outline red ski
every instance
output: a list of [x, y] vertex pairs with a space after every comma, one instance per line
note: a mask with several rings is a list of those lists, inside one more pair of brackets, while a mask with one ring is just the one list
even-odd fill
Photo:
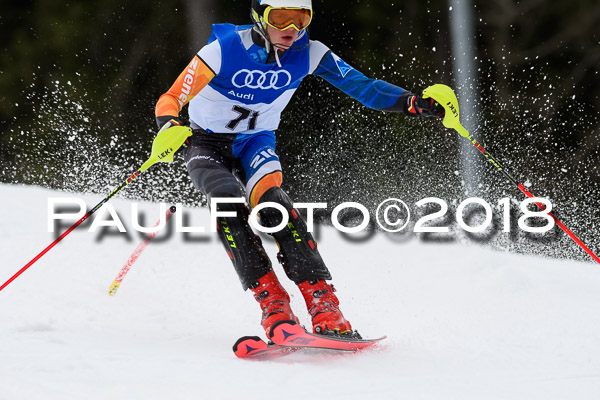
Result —
[[364, 339], [357, 337], [332, 336], [309, 333], [301, 326], [293, 321], [282, 321], [275, 324], [271, 331], [271, 339], [273, 343], [268, 344], [258, 337], [243, 337], [238, 340], [232, 349], [238, 358], [268, 358], [268, 357], [285, 355], [302, 348], [315, 349], [322, 349], [352, 352], [371, 347], [375, 345], [380, 341], [386, 338], [386, 336], [376, 339]]
[[281, 321], [272, 326], [271, 333], [271, 340], [277, 345], [289, 347], [305, 347], [326, 349], [348, 351], [355, 351], [373, 346], [382, 340], [386, 338], [386, 336], [376, 339], [363, 339], [359, 337], [353, 337], [333, 336], [309, 333], [301, 326], [293, 321]]

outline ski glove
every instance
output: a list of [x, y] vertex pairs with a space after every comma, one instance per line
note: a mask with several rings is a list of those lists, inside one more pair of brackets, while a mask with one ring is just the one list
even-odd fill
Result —
[[[155, 118], [158, 126], [160, 130], [166, 129], [172, 126], [190, 126], [190, 125], [189, 121], [182, 119], [178, 117], [168, 116], [160, 116]], [[166, 127], [164, 127], [168, 124], [170, 124]]]
[[399, 103], [401, 104], [402, 110], [407, 116], [416, 117], [422, 116], [429, 117], [435, 117], [440, 118], [444, 116], [445, 112], [445, 108], [432, 98], [423, 98], [423, 94], [415, 94], [407, 91], [400, 95]]
[[[174, 126], [190, 126], [190, 125], [189, 121], [174, 117], [170, 117], [170, 119], [163, 123], [158, 132], [158, 134]], [[189, 143], [189, 138], [183, 143], [182, 147], [186, 148]], [[157, 121], [160, 126], [159, 118], [165, 118], [166, 120], [166, 117], [157, 117]]]

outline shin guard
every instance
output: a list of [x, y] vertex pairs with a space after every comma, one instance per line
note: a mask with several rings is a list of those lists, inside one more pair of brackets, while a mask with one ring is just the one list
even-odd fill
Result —
[[[288, 224], [281, 231], [271, 234], [276, 240], [279, 247], [278, 259], [282, 265], [289, 279], [297, 284], [307, 281], [315, 281], [327, 279], [331, 279], [331, 275], [317, 249], [317, 245], [312, 236], [307, 230], [306, 223], [301, 215], [293, 207], [292, 201], [280, 187], [272, 187], [262, 196], [259, 203], [272, 202], [280, 204], [287, 210], [289, 218]], [[280, 224], [282, 220], [282, 216], [279, 210], [267, 207], [260, 211], [261, 224], [267, 227], [274, 227]]]
[[262, 277], [272, 270], [272, 264], [262, 245], [261, 239], [253, 232], [248, 223], [249, 210], [244, 204], [219, 203], [218, 208], [219, 211], [236, 211], [237, 217], [217, 217], [217, 228], [219, 236], [231, 260], [238, 275], [244, 290], [249, 288]]

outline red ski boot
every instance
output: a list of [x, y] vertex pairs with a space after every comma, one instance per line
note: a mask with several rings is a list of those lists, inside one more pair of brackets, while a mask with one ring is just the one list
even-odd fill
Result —
[[334, 295], [335, 290], [333, 286], [328, 284], [324, 279], [319, 281], [306, 281], [298, 285], [306, 303], [308, 311], [312, 318], [313, 330], [315, 333], [324, 334], [332, 333], [345, 335], [353, 333], [351, 325], [344, 317], [339, 307], [339, 299]]
[[261, 323], [265, 331], [268, 339], [272, 325], [278, 321], [287, 320], [292, 320], [299, 323], [299, 321], [292, 311], [289, 303], [290, 299], [288, 294], [282, 286], [273, 270], [271, 270], [250, 288], [261, 307], [263, 312]]

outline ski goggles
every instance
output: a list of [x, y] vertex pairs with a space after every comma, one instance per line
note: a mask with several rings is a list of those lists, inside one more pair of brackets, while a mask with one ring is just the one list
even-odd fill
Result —
[[263, 15], [263, 21], [270, 26], [279, 30], [285, 30], [292, 27], [298, 31], [301, 31], [307, 28], [312, 19], [312, 10], [301, 8], [274, 8], [270, 6], [266, 8], [266, 9]]

